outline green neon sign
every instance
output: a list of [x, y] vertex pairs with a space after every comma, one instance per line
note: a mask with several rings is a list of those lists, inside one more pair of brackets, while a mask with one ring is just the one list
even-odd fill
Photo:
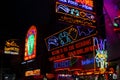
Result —
[[34, 34], [31, 34], [28, 38], [28, 55], [32, 55], [32, 54], [34, 50], [34, 42], [35, 38]]

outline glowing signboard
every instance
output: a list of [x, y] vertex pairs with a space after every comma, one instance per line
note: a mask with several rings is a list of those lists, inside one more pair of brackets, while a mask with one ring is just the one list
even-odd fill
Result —
[[107, 68], [108, 63], [107, 60], [108, 59], [106, 47], [106, 39], [99, 39], [96, 37], [95, 36], [93, 42], [94, 40], [94, 46], [96, 47], [95, 52], [96, 50], [95, 60], [97, 64], [97, 67], [102, 68], [100, 69]]
[[25, 72], [25, 76], [29, 76], [40, 75], [40, 69], [36, 69], [34, 70], [30, 70]]
[[70, 5], [76, 7], [87, 10], [92, 11], [93, 11], [93, 6], [94, 8], [93, 4], [93, 0], [57, 0], [58, 2], [62, 2], [61, 3]]
[[90, 58], [90, 59], [83, 60], [81, 61], [83, 66], [84, 65], [94, 64], [94, 58]]
[[67, 28], [49, 37], [45, 39], [46, 45], [48, 47], [48, 51], [52, 50], [56, 48], [61, 47], [74, 42], [81, 39], [88, 37], [89, 37], [96, 34], [97, 32], [95, 29], [81, 26], [71, 26]]
[[54, 66], [55, 70], [57, 68], [63, 68], [70, 67], [70, 60], [64, 60], [66, 61], [56, 62], [55, 61]]
[[[54, 69], [58, 69], [62, 68], [60, 69], [65, 68], [72, 68], [70, 69], [75, 68], [79, 68], [77, 67], [82, 68], [81, 64], [81, 60], [83, 57], [74, 56], [73, 58], [69, 58], [71, 57], [67, 58], [61, 59], [54, 61]], [[74, 61], [73, 59], [74, 57]]]
[[29, 60], [36, 57], [36, 42], [37, 34], [37, 30], [35, 26], [31, 26], [27, 33], [25, 43], [25, 51], [24, 60]]
[[53, 50], [50, 51], [49, 57], [49, 61], [53, 61], [65, 58], [70, 57], [74, 55], [75, 56], [80, 56], [82, 54], [83, 55], [84, 54], [93, 52], [93, 39], [91, 38], [86, 38], [88, 39], [84, 39], [73, 43], [60, 48]]
[[54, 69], [57, 70], [64, 69], [65, 68], [70, 70], [71, 69], [83, 69], [87, 70], [90, 69], [94, 69], [94, 65], [95, 61], [94, 62], [95, 58], [94, 59], [93, 54], [91, 51], [91, 53], [80, 56], [82, 57], [75, 56], [71, 58], [70, 57], [62, 59], [61, 59], [54, 61]]
[[85, 11], [77, 8], [65, 5], [60, 3], [56, 3], [56, 13], [59, 13], [67, 15], [76, 17], [76, 20], [78, 18], [87, 22], [91, 22], [93, 24], [96, 22], [95, 17], [95, 13]]
[[61, 14], [57, 14], [56, 18], [57, 16], [56, 20], [60, 22], [66, 23], [74, 25], [79, 25], [87, 27], [96, 28], [96, 23], [85, 19], [86, 18], [80, 18], [74, 17], [67, 15]]
[[20, 48], [18, 44], [17, 45], [17, 40], [15, 39], [9, 39], [11, 40], [7, 40], [4, 48], [4, 53], [7, 54], [18, 55], [19, 53], [19, 48]]

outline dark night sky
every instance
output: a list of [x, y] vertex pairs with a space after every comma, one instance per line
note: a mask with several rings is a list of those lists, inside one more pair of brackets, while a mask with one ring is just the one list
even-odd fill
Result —
[[0, 41], [2, 41], [7, 38], [15, 38], [22, 39], [24, 38], [26, 33], [27, 33], [27, 31], [31, 24], [32, 25], [36, 25], [40, 34], [40, 35], [44, 35], [47, 33], [44, 33], [49, 31], [46, 31], [52, 28], [51, 25], [50, 27], [52, 16], [51, 18], [52, 13], [52, 9], [54, 10], [51, 5], [52, 3], [48, 0], [41, 0], [43, 1], [39, 0], [4, 0], [0, 2], [0, 20], [1, 18], [0, 26], [1, 30], [0, 28]]
[[[39, 45], [37, 47], [38, 54], [41, 53], [47, 53], [43, 50], [45, 50], [45, 43], [43, 43], [45, 37], [50, 35], [49, 33], [53, 34], [52, 33], [56, 30], [53, 30], [53, 24], [54, 22], [53, 17], [54, 13], [53, 15], [55, 8], [54, 10], [54, 5], [51, 4], [55, 3], [50, 1], [51, 0], [2, 0], [4, 1], [0, 1], [0, 45], [1, 43], [0, 48], [1, 50], [1, 45], [5, 45], [4, 44], [5, 40], [12, 39], [12, 38], [16, 39], [20, 39], [18, 40], [23, 42], [21, 42], [22, 44], [25, 40], [25, 38], [27, 31], [31, 25], [36, 25], [38, 32], [38, 41], [37, 41]], [[14, 63], [17, 63], [17, 60], [13, 60]], [[4, 46], [2, 46], [3, 49]], [[22, 48], [24, 45], [23, 43], [23, 45]], [[6, 60], [8, 60], [7, 58]]]

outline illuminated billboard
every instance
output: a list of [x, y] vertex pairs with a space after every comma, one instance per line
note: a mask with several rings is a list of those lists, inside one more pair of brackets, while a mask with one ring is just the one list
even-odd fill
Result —
[[54, 61], [54, 69], [57, 70], [66, 68], [67, 69], [74, 69], [75, 68], [82, 69], [81, 61], [83, 57], [79, 56], [74, 56], [73, 58], [69, 58], [71, 57], [67, 58], [61, 59]]
[[4, 49], [4, 53], [7, 54], [18, 55], [20, 50], [20, 46], [18, 44], [16, 39], [11, 39], [6, 41]]
[[74, 55], [74, 56], [78, 56], [93, 52], [94, 48], [93, 50], [93, 39], [91, 38], [86, 38], [88, 39], [84, 39], [73, 43], [65, 46], [63, 47], [57, 48], [59, 49], [51, 50], [49, 56], [49, 61], [53, 61], [65, 58], [70, 57]]
[[36, 41], [37, 35], [37, 31], [36, 27], [32, 25], [28, 31], [26, 36], [25, 43], [25, 49], [24, 60], [28, 60], [32, 59], [36, 57]]
[[75, 69], [80, 69], [85, 70], [94, 69], [95, 60], [94, 55], [94, 54], [92, 51], [91, 53], [83, 54], [85, 55], [74, 56], [62, 59], [56, 60], [54, 62], [54, 66], [53, 66], [55, 70], [62, 70], [66, 69], [70, 70]]
[[93, 27], [97, 27], [95, 25], [96, 23], [95, 14], [96, 13], [87, 11], [77, 8], [73, 7], [63, 4], [56, 2], [56, 10], [57, 16], [56, 16], [58, 21], [67, 23], [72, 24], [80, 25], [84, 26]]
[[48, 37], [45, 39], [46, 45], [48, 49], [48, 51], [52, 50], [56, 48], [62, 47], [68, 44], [72, 43], [81, 39], [82, 39], [93, 36], [97, 34], [97, 32], [94, 28], [90, 28], [82, 26], [75, 26], [71, 25], [71, 26], [63, 30], [61, 30], [61, 31], [56, 33], [49, 37]]
[[77, 8], [63, 4], [56, 2], [56, 13], [59, 13], [72, 16], [75, 17], [85, 20], [88, 20], [92, 22], [95, 22], [95, 13], [93, 12], [86, 11], [82, 9]]
[[[56, 70], [60, 70], [65, 68], [69, 70], [71, 69], [78, 68], [76, 67], [79, 63], [80, 66], [78, 67], [83, 70], [89, 70], [96, 69], [100, 71], [100, 73], [104, 73], [108, 65], [108, 56], [106, 48], [106, 39], [100, 39], [94, 36], [95, 37], [92, 37], [81, 40], [78, 41], [73, 43], [60, 48], [50, 51], [51, 56], [49, 57], [49, 61], [53, 61], [54, 63], [54, 69]], [[75, 57], [78, 56], [80, 57], [80, 60], [79, 60], [76, 58], [75, 60], [74, 56]], [[75, 61], [76, 65], [72, 65], [71, 67], [72, 62], [73, 64]], [[73, 61], [72, 59], [73, 58]]]

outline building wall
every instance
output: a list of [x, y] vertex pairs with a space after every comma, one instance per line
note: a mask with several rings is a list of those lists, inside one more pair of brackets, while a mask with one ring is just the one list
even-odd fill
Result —
[[113, 31], [114, 26], [113, 25], [113, 21], [116, 16], [120, 16], [120, 0], [104, 0], [104, 11], [105, 21], [106, 35], [107, 40], [108, 52], [108, 60], [111, 62], [116, 64], [116, 68], [115, 68], [118, 75], [118, 79], [120, 79], [120, 75], [119, 77], [120, 71], [120, 32], [117, 32]]
[[108, 49], [109, 60], [113, 60], [119, 58], [120, 56], [119, 52], [120, 54], [119, 48], [120, 50], [120, 33], [115, 33], [117, 32], [113, 31], [114, 26], [113, 28], [113, 21], [115, 17], [120, 15], [120, 8], [119, 4], [120, 6], [120, 1], [118, 0], [104, 0], [104, 11], [105, 19], [106, 33]]

